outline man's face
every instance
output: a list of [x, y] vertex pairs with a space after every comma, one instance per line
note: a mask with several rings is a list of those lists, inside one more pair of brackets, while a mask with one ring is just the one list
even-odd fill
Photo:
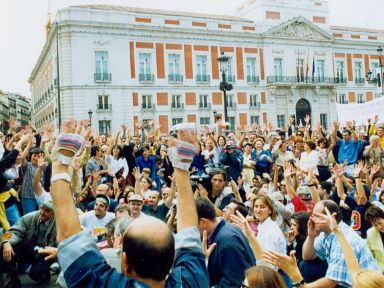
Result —
[[249, 142], [253, 144], [256, 138], [256, 135], [255, 134], [251, 134], [249, 138]]
[[128, 217], [130, 216], [128, 212], [128, 211], [125, 210], [121, 212], [120, 211], [116, 211], [115, 215], [116, 217], [117, 218]]
[[343, 132], [342, 135], [343, 139], [347, 142], [349, 141], [351, 137], [348, 132]]
[[277, 136], [270, 136], [269, 141], [272, 146], [276, 144], [274, 143], [276, 143], [278, 139], [277, 140]]
[[212, 140], [207, 140], [206, 145], [207, 150], [211, 151], [214, 147]]
[[380, 138], [384, 136], [384, 129], [382, 128], [378, 128], [377, 130], [377, 134]]
[[[317, 203], [314, 208], [313, 211], [313, 216], [315, 221], [318, 220], [323, 220], [321, 219], [322, 218], [318, 219], [320, 217], [316, 216], [316, 213], [323, 214], [324, 214], [324, 207], [322, 203]], [[324, 232], [326, 230], [327, 224], [325, 224], [315, 223], [315, 230], [318, 232]]]
[[230, 215], [234, 215], [235, 214], [235, 210], [237, 207], [238, 206], [234, 203], [230, 203], [224, 208], [223, 213], [224, 211], [223, 216], [223, 217], [226, 221], [230, 221]]
[[107, 196], [109, 188], [107, 185], [103, 184], [102, 184], [98, 186], [96, 190], [96, 195], [105, 195]]
[[143, 202], [139, 201], [129, 201], [128, 205], [130, 209], [131, 213], [131, 215], [133, 218], [137, 218], [140, 214], [143, 204]]
[[149, 156], [149, 150], [148, 149], [144, 149], [143, 152], [143, 157], [146, 158]]
[[167, 197], [168, 197], [170, 188], [166, 187], [168, 188], [164, 188], [162, 191], [162, 192], [161, 196], [164, 201]]
[[148, 197], [148, 205], [151, 207], [156, 207], [159, 201], [159, 193], [154, 191], [150, 193]]
[[224, 189], [225, 183], [224, 177], [220, 174], [215, 174], [211, 179], [212, 186], [213, 190], [218, 191], [220, 191]]
[[43, 205], [40, 211], [40, 219], [44, 222], [45, 222], [54, 217], [54, 211], [50, 209], [48, 209], [45, 207]]
[[94, 208], [96, 218], [102, 218], [106, 215], [107, 209], [108, 208], [105, 203], [96, 200]]
[[32, 154], [31, 157], [31, 163], [32, 165], [36, 165], [38, 164], [38, 160], [40, 155], [40, 153], [34, 153], [36, 154]]
[[103, 144], [106, 142], [106, 136], [104, 135], [100, 135], [100, 143]]

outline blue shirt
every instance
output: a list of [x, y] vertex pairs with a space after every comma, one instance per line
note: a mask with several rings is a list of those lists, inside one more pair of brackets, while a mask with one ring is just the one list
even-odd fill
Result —
[[153, 156], [149, 155], [147, 160], [145, 160], [143, 156], [138, 156], [140, 157], [136, 158], [136, 166], [140, 168], [140, 171], [144, 170], [142, 169], [145, 168], [149, 168], [151, 171], [151, 175], [150, 177], [153, 181], [156, 177], [156, 164], [155, 159]]
[[356, 142], [352, 139], [348, 142], [347, 142], [343, 139], [339, 139], [337, 143], [338, 146], [339, 144], [338, 159], [338, 163], [342, 163], [346, 161], [348, 164], [352, 164], [356, 163], [358, 154], [363, 144], [364, 143], [360, 140], [356, 141]]
[[[63, 272], [68, 287], [145, 287], [149, 286], [129, 278], [109, 266], [98, 250], [95, 242], [87, 231], [82, 231], [64, 240], [59, 244], [58, 259]], [[165, 287], [169, 288], [180, 287], [197, 287], [208, 288], [209, 286], [205, 261], [205, 257], [203, 253], [198, 229], [194, 227], [190, 227], [182, 230], [175, 236], [175, 260], [171, 271], [166, 280]]]
[[[352, 280], [347, 268], [344, 255], [339, 241], [334, 233], [327, 235], [323, 232], [315, 239], [314, 247], [317, 255], [320, 259], [328, 261], [328, 268], [325, 277], [326, 278], [339, 282], [338, 285], [345, 287], [352, 287]], [[380, 271], [376, 262], [363, 239], [345, 223], [341, 222], [338, 224], [353, 251], [356, 257], [362, 270], [364, 269], [368, 269]]]

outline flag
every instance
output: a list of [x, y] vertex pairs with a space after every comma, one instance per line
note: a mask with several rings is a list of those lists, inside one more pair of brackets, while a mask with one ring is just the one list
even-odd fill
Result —
[[297, 55], [297, 70], [296, 68], [297, 72], [296, 70], [297, 74], [297, 81], [300, 82], [300, 68], [299, 64], [300, 66], [299, 55], [299, 50], [298, 48]]
[[313, 55], [312, 70], [312, 78], [314, 81], [315, 69], [315, 52]]
[[309, 49], [307, 53], [306, 68], [306, 80], [308, 80], [309, 66]]

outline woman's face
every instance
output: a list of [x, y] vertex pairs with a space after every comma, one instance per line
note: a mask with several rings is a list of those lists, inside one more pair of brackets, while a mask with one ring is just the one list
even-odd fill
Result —
[[263, 223], [272, 213], [271, 209], [260, 199], [257, 199], [254, 204], [254, 214], [257, 220]]
[[376, 141], [371, 139], [370, 141], [369, 141], [371, 146], [374, 148], [376, 148], [377, 144], [377, 142]]
[[245, 147], [245, 152], [248, 154], [250, 154], [252, 150], [252, 146], [248, 145]]
[[112, 153], [113, 151], [113, 156], [118, 157], [119, 157], [120, 153], [120, 148], [118, 147], [114, 147]]
[[293, 235], [297, 236], [299, 235], [298, 224], [296, 220], [295, 219], [291, 219], [291, 231], [295, 234]]
[[221, 146], [225, 146], [225, 139], [222, 137], [220, 137], [219, 140], [219, 145]]
[[380, 199], [379, 199], [381, 203], [384, 203], [384, 192], [380, 197]]
[[263, 146], [262, 142], [261, 141], [257, 141], [256, 144], [256, 149], [258, 150], [262, 150]]
[[145, 191], [147, 191], [149, 188], [149, 184], [146, 178], [142, 178], [144, 179], [141, 179], [140, 185], [142, 190]]

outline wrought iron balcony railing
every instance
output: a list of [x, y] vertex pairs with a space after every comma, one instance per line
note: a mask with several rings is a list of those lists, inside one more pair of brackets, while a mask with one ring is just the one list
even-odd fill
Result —
[[179, 74], [168, 74], [168, 81], [170, 82], [179, 83], [183, 82], [183, 75]]
[[196, 75], [196, 82], [202, 83], [206, 83], [210, 82], [210, 75], [203, 74], [200, 74]]
[[250, 84], [259, 84], [259, 76], [247, 76], [247, 83]]
[[146, 83], [150, 83], [154, 82], [154, 74], [139, 74], [139, 82]]
[[111, 82], [112, 76], [111, 78], [111, 73], [94, 73], [94, 81], [97, 82]]

